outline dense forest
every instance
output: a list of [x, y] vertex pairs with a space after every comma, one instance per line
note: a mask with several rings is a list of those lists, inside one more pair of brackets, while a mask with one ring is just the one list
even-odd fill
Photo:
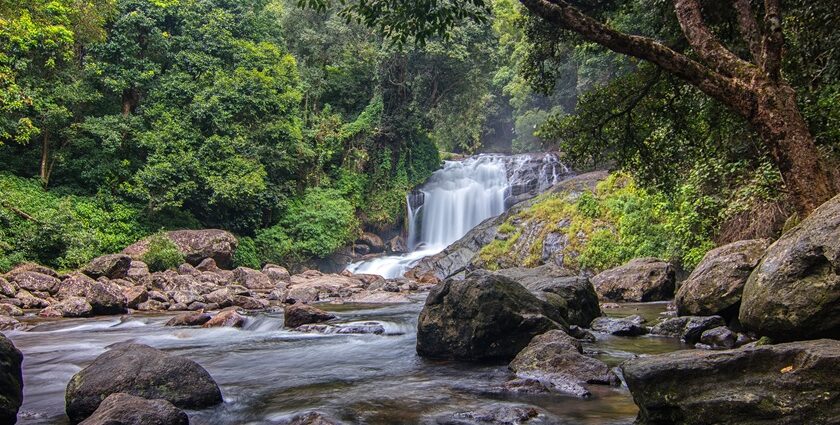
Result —
[[[690, 265], [715, 243], [775, 234], [797, 220], [798, 205], [776, 155], [755, 126], [721, 100], [709, 96], [688, 81], [648, 62], [610, 50], [579, 33], [553, 24], [516, 1], [418, 3], [429, 21], [411, 19], [418, 10], [399, 8], [400, 2], [342, 3], [282, 0], [95, 0], [0, 2], [0, 271], [29, 260], [68, 270], [162, 229], [224, 228], [240, 236], [237, 264], [257, 266], [265, 262], [296, 264], [331, 254], [367, 230], [393, 234], [403, 226], [406, 192], [426, 179], [450, 153], [557, 151], [579, 170], [609, 166], [624, 170], [637, 182], [640, 217], [659, 217], [665, 253]], [[779, 71], [796, 91], [799, 107], [827, 168], [835, 168], [840, 151], [840, 43], [833, 3], [786, 1], [783, 28], [786, 47]], [[684, 55], [698, 55], [686, 41], [670, 2], [647, 1], [581, 2], [580, 8], [619, 31], [652, 37]], [[739, 56], [749, 57], [751, 47], [740, 35], [734, 9], [722, 3], [705, 9], [711, 27]]]

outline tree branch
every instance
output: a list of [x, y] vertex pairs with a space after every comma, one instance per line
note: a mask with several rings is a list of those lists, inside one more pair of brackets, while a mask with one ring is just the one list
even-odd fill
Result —
[[680, 25], [689, 43], [696, 53], [709, 65], [719, 72], [732, 77], [744, 77], [748, 75], [753, 66], [736, 55], [725, 47], [712, 32], [706, 24], [702, 14], [699, 0], [675, 0], [674, 4], [677, 17]]
[[762, 68], [772, 80], [777, 81], [780, 77], [782, 51], [784, 43], [782, 24], [780, 0], [765, 0], [765, 24], [766, 32], [763, 41], [763, 51], [761, 63]]
[[762, 58], [761, 33], [753, 10], [749, 0], [734, 0], [733, 5], [737, 13], [739, 28], [742, 37], [747, 44], [750, 52], [753, 63], [759, 65]]

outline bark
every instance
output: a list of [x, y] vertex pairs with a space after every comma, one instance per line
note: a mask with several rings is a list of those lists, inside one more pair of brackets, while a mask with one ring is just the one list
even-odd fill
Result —
[[44, 130], [44, 134], [42, 140], [41, 147], [40, 170], [39, 174], [43, 187], [45, 188], [49, 185], [50, 169], [50, 134], [48, 130]]
[[135, 88], [129, 88], [123, 90], [122, 97], [122, 112], [123, 116], [127, 116], [134, 113], [139, 102], [139, 91]]
[[[564, 0], [520, 0], [522, 4], [537, 16], [560, 27], [577, 33], [589, 41], [597, 43], [616, 52], [646, 60], [675, 75], [727, 106], [747, 120], [756, 130], [770, 149], [772, 156], [786, 183], [792, 203], [803, 216], [837, 193], [830, 171], [825, 165], [796, 103], [795, 91], [780, 75], [783, 41], [779, 0], [765, 0], [765, 20], [766, 33], [762, 37], [748, 0], [734, 0], [741, 32], [750, 47], [755, 64], [740, 58], [723, 45], [705, 23], [699, 0], [674, 0], [675, 11], [684, 35], [701, 61], [695, 60], [650, 38], [626, 34], [614, 30], [584, 14]], [[760, 59], [758, 43], [761, 38]]]

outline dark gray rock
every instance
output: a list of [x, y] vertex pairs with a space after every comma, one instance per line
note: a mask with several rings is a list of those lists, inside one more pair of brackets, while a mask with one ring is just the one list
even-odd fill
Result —
[[449, 358], [471, 361], [509, 361], [530, 342], [533, 337], [552, 329], [568, 329], [565, 320], [554, 307], [536, 297], [519, 284], [503, 276], [486, 273], [475, 273], [460, 281], [450, 279], [432, 289], [427, 298], [418, 322], [417, 351], [419, 355], [432, 358]]
[[674, 318], [665, 319], [650, 330], [651, 334], [663, 336], [677, 337], [687, 343], [692, 344], [699, 342], [704, 331], [718, 327], [727, 325], [721, 316], [684, 316]]
[[4, 334], [0, 334], [0, 423], [7, 424], [14, 424], [17, 418], [17, 414], [23, 400], [23, 386], [22, 367], [23, 355]]
[[72, 423], [77, 423], [90, 416], [107, 396], [117, 393], [124, 393], [148, 399], [165, 399], [179, 408], [196, 409], [213, 406], [222, 402], [220, 389], [206, 370], [196, 363], [184, 357], [171, 355], [148, 346], [139, 344], [118, 344], [105, 353], [96, 358], [92, 363], [72, 377], [66, 389], [66, 411]]
[[11, 280], [18, 288], [30, 291], [47, 292], [45, 293], [55, 294], [58, 290], [62, 282], [57, 277], [33, 271], [26, 271], [13, 274], [8, 274], [11, 276]]
[[105, 398], [93, 414], [79, 424], [82, 425], [189, 425], [189, 419], [186, 413], [176, 407], [166, 400], [160, 399], [150, 400], [123, 393], [114, 393]]
[[130, 256], [123, 254], [111, 254], [98, 257], [94, 259], [83, 269], [83, 273], [95, 279], [101, 277], [105, 277], [109, 279], [119, 279], [126, 278], [131, 267], [132, 260]]
[[646, 321], [640, 316], [634, 315], [622, 318], [600, 317], [595, 319], [591, 322], [590, 327], [593, 331], [619, 336], [637, 336], [646, 334], [649, 330], [642, 324]]
[[591, 279], [596, 291], [602, 300], [615, 301], [639, 302], [660, 301], [672, 299], [675, 289], [675, 269], [670, 263], [654, 258], [638, 258], [618, 267], [604, 271], [595, 276]]
[[779, 341], [821, 338], [840, 338], [840, 196], [836, 196], [818, 208], [809, 216], [771, 245], [745, 285], [739, 315], [740, 324], [746, 329]]
[[840, 365], [840, 340], [818, 340], [720, 351], [685, 350], [666, 354], [635, 358], [620, 365], [625, 380], [640, 410], [637, 422], [649, 424], [723, 424], [766, 425], [834, 424], [840, 416], [840, 376], [836, 373]]
[[704, 331], [701, 335], [700, 339], [700, 343], [704, 344], [712, 348], [719, 348], [730, 349], [735, 347], [738, 335], [725, 326], [722, 326]]
[[202, 312], [194, 312], [190, 313], [185, 313], [174, 317], [166, 322], [165, 326], [201, 326], [210, 321], [212, 317], [210, 314]]
[[300, 303], [296, 303], [285, 308], [284, 315], [284, 326], [287, 328], [296, 328], [303, 325], [325, 322], [334, 319], [336, 316], [312, 306]]
[[486, 424], [509, 425], [514, 425], [532, 423], [540, 416], [540, 411], [534, 407], [528, 406], [523, 406], [503, 405], [499, 404], [484, 407], [469, 411], [441, 415], [436, 418], [433, 423], [439, 425], [482, 425]]

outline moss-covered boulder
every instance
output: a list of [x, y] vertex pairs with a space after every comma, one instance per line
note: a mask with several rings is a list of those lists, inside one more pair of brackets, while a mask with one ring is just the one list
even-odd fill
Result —
[[142, 344], [119, 344], [97, 358], [89, 365], [72, 377], [65, 391], [66, 412], [72, 423], [78, 423], [91, 415], [108, 396], [117, 393], [124, 393], [147, 399], [164, 399], [180, 408], [195, 409], [213, 406], [223, 402], [220, 389], [207, 371], [195, 362], [184, 357], [172, 355]]
[[836, 372], [840, 366], [840, 340], [818, 340], [721, 351], [687, 350], [666, 354], [640, 357], [627, 361], [620, 366], [627, 384], [639, 409], [638, 423], [653, 424], [741, 424], [745, 425], [824, 424], [835, 423], [840, 416], [840, 376]]
[[527, 345], [533, 337], [552, 329], [567, 329], [567, 324], [559, 311], [548, 303], [539, 299], [513, 280], [484, 271], [471, 274], [464, 280], [448, 280], [431, 290], [419, 318], [416, 349], [420, 356], [432, 358], [449, 358], [468, 361], [509, 361]]
[[764, 257], [750, 276], [744, 288], [739, 315], [740, 322], [747, 329], [778, 341], [802, 340], [826, 337], [831, 338], [840, 338], [840, 195], [816, 209], [811, 215], [785, 234], [768, 248]]

